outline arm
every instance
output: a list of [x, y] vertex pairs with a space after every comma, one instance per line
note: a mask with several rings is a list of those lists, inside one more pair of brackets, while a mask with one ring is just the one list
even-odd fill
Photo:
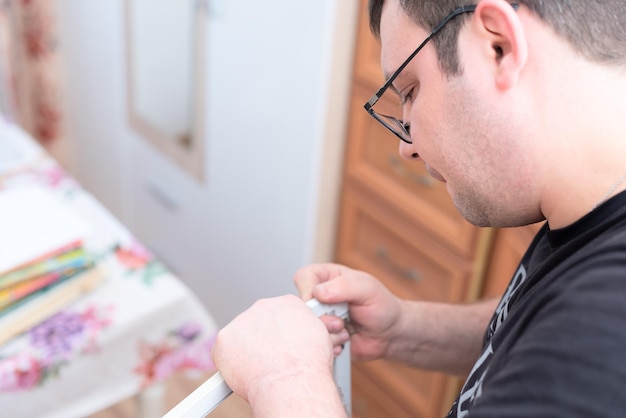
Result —
[[402, 301], [402, 312], [396, 337], [390, 343], [385, 357], [393, 360], [402, 362], [421, 369], [433, 370], [462, 376], [467, 375], [480, 353], [484, 334], [497, 305], [497, 299], [492, 299], [473, 304], [459, 305], [423, 302]]
[[290, 418], [294, 417], [313, 418], [346, 418], [346, 413], [340, 399], [331, 373], [312, 373], [294, 368], [290, 372], [270, 382], [264, 383], [255, 394], [248, 399], [255, 418], [277, 418], [281, 417]]

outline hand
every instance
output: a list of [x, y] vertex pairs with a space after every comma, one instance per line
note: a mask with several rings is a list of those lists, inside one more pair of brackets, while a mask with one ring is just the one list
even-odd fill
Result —
[[330, 381], [333, 388], [332, 365], [333, 359], [331, 342], [328, 333], [323, 324], [303, 302], [294, 295], [280, 297], [258, 301], [250, 308], [238, 316], [229, 324], [219, 332], [213, 350], [213, 358], [218, 369], [231, 389], [240, 396], [251, 403], [265, 391], [274, 390], [284, 382], [287, 387], [291, 385], [290, 381], [309, 379], [309, 383], [319, 378]]
[[356, 360], [369, 360], [383, 357], [394, 337], [399, 334], [398, 326], [402, 310], [400, 300], [387, 289], [379, 281], [369, 274], [336, 264], [315, 264], [301, 269], [295, 274], [294, 281], [302, 299], [308, 300], [314, 297], [323, 303], [338, 303], [345, 302], [349, 303], [350, 320], [355, 332], [351, 337], [342, 320], [336, 317], [324, 316], [322, 320], [331, 334], [334, 354], [338, 355], [341, 351], [344, 343], [350, 340], [352, 357]]

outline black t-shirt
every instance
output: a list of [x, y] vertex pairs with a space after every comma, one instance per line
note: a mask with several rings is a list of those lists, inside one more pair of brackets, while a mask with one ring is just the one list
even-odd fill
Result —
[[538, 233], [523, 258], [486, 331], [483, 351], [447, 417], [491, 417], [496, 418], [523, 417], [626, 417], [626, 191], [608, 201], [575, 223], [563, 229], [551, 230], [545, 225]]

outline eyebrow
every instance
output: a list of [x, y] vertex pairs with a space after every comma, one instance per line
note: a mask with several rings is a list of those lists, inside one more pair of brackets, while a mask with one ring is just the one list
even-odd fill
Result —
[[[394, 86], [392, 82], [389, 86], [389, 89], [393, 91], [399, 98], [402, 98], [400, 93], [395, 86]], [[394, 81], [396, 81], [406, 76], [405, 72], [401, 72], [395, 79]], [[386, 73], [384, 74], [385, 78], [385, 83], [390, 79], [393, 74], [393, 73], [390, 74]]]
[[400, 93], [393, 85], [392, 83], [389, 88], [390, 88], [390, 90], [394, 92], [397, 96], [401, 98], [401, 94]]

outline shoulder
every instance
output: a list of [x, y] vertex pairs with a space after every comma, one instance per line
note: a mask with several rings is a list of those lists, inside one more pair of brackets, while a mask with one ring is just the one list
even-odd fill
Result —
[[626, 363], [622, 360], [626, 349], [626, 227], [603, 234], [575, 255], [571, 255], [520, 299], [493, 340], [493, 358], [484, 377], [481, 397], [472, 408], [472, 412], [495, 412], [497, 416], [569, 416], [578, 417], [619, 415], [626, 407], [626, 399], [623, 395], [623, 383], [626, 379]]

